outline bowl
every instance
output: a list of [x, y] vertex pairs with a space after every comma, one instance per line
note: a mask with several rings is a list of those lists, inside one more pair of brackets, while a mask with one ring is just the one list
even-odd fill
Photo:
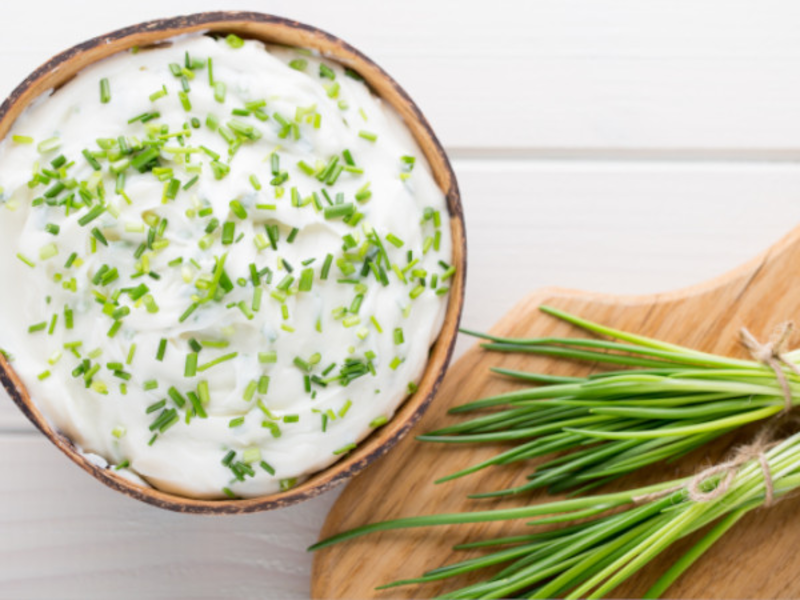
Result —
[[86, 41], [58, 55], [37, 69], [15, 89], [0, 107], [0, 139], [4, 138], [17, 118], [31, 102], [47, 91], [58, 88], [87, 66], [120, 51], [157, 44], [178, 35], [196, 32], [229, 33], [266, 42], [315, 50], [357, 71], [377, 95], [390, 105], [401, 116], [427, 158], [434, 177], [447, 199], [453, 239], [453, 263], [458, 269], [452, 284], [448, 307], [442, 331], [431, 349], [428, 363], [416, 393], [406, 399], [389, 423], [369, 436], [346, 458], [313, 475], [289, 491], [256, 498], [208, 501], [183, 497], [134, 483], [113, 470], [99, 466], [82, 454], [68, 438], [53, 428], [32, 400], [24, 385], [7, 361], [0, 354], [0, 380], [12, 399], [32, 423], [71, 460], [99, 481], [123, 494], [161, 508], [185, 513], [206, 514], [239, 514], [283, 508], [316, 496], [348, 480], [387, 452], [415, 425], [432, 401], [445, 374], [453, 351], [463, 304], [466, 267], [466, 242], [462, 209], [456, 177], [444, 151], [423, 114], [403, 89], [383, 70], [363, 54], [337, 37], [305, 24], [265, 14], [250, 12], [207, 12], [141, 23]]

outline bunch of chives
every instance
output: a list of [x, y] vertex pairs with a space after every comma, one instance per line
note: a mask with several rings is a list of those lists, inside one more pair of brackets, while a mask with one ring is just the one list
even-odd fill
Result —
[[[550, 457], [530, 474], [527, 484], [504, 490], [475, 493], [473, 497], [508, 495], [546, 487], [552, 494], [568, 490], [587, 490], [656, 462], [677, 458], [741, 426], [770, 418], [785, 410], [786, 398], [773, 370], [757, 362], [719, 356], [606, 327], [544, 305], [540, 310], [592, 333], [617, 340], [561, 338], [509, 339], [465, 331], [488, 341], [482, 347], [492, 351], [530, 353], [580, 361], [618, 365], [626, 368], [584, 377], [569, 377], [498, 369], [494, 372], [537, 385], [457, 406], [449, 412], [456, 414], [481, 412], [480, 416], [417, 437], [422, 441], [445, 443], [511, 443], [512, 447], [483, 462], [438, 480], [444, 482], [494, 465], [515, 463], [537, 457]], [[800, 397], [800, 377], [787, 371], [788, 386], [794, 398]], [[785, 355], [791, 360], [798, 353]]]
[[412, 517], [366, 525], [319, 542], [310, 549], [315, 550], [374, 532], [407, 528], [520, 519], [534, 519], [526, 524], [532, 527], [581, 519], [577, 524], [567, 523], [556, 528], [513, 537], [479, 540], [456, 546], [456, 550], [489, 550], [485, 554], [429, 571], [418, 578], [394, 582], [382, 587], [426, 583], [458, 576], [471, 571], [489, 569], [482, 581], [446, 594], [441, 598], [598, 598], [610, 594], [621, 584], [643, 568], [655, 557], [677, 541], [704, 528], [708, 528], [698, 542], [654, 583], [644, 597], [657, 598], [746, 513], [765, 504], [768, 495], [765, 477], [772, 479], [772, 498], [779, 498], [800, 487], [800, 436], [799, 432], [763, 453], [768, 473], [758, 458], [753, 458], [738, 466], [729, 487], [713, 492], [726, 476], [725, 472], [698, 478], [699, 490], [712, 496], [711, 500], [696, 500], [686, 491], [692, 477], [624, 492], [578, 498], [509, 509]]

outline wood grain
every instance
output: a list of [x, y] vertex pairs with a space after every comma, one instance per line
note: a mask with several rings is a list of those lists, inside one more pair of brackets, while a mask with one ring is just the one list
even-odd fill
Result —
[[[470, 275], [464, 319], [469, 326], [485, 330], [529, 291], [548, 285], [631, 293], [651, 292], [696, 283], [733, 267], [767, 247], [800, 221], [800, 178], [792, 172], [797, 155], [800, 126], [800, 38], [797, 33], [800, 3], [790, 0], [695, 0], [687, 3], [670, 0], [514, 0], [490, 5], [472, 0], [405, 0], [398, 2], [287, 0], [236, 0], [236, 8], [268, 11], [316, 25], [353, 43], [393, 74], [424, 110], [454, 161], [464, 199], [470, 250]], [[159, 511], [106, 489], [68, 463], [24, 418], [0, 390], [0, 595], [18, 598], [215, 598], [236, 593], [237, 598], [306, 598], [312, 556], [304, 552], [338, 490], [283, 511], [225, 519], [206, 519]], [[111, 5], [105, 0], [81, 0], [78, 19], [74, 2], [5, 2], [0, 30], [0, 96], [5, 97], [31, 70], [57, 52], [84, 39], [128, 24], [187, 12], [186, 0], [145, 0]], [[753, 528], [744, 542], [756, 552], [766, 551], [769, 533]], [[746, 556], [717, 567], [724, 578], [734, 569], [750, 571]], [[219, 10], [221, 0], [194, 0], [190, 10]], [[281, 536], [279, 545], [264, 538], [273, 531]], [[796, 586], [782, 596], [798, 596]], [[507, 99], [499, 110], [498, 93]]]
[[[793, 287], [800, 265], [800, 227], [766, 253], [733, 272], [708, 283], [668, 294], [625, 297], [547, 288], [526, 298], [492, 329], [496, 335], [526, 337], [576, 334], [571, 327], [539, 312], [537, 306], [546, 303], [602, 323], [708, 351], [739, 356], [745, 354], [738, 344], [738, 330], [745, 325], [758, 335], [767, 336], [775, 325], [800, 313], [800, 295]], [[536, 461], [497, 468], [437, 486], [431, 481], [494, 455], [499, 447], [422, 444], [409, 437], [387, 458], [350, 483], [333, 508], [322, 531], [321, 538], [368, 522], [405, 516], [481, 509], [544, 502], [544, 494], [512, 499], [481, 501], [465, 499], [469, 492], [504, 488], [523, 482]], [[425, 571], [470, 555], [450, 550], [452, 544], [499, 534], [513, 535], [525, 529], [523, 523], [491, 523], [382, 533], [321, 551], [315, 558], [312, 591], [314, 598], [415, 598], [432, 596], [454, 588], [450, 581], [380, 593], [372, 590], [380, 584], [421, 574]], [[752, 512], [668, 592], [671, 597], [696, 598], [778, 598], [800, 595], [800, 558], [795, 551], [800, 525], [796, 502], [788, 500], [771, 509]], [[435, 404], [419, 425], [418, 432], [439, 428], [458, 420], [445, 412], [453, 405], [517, 388], [519, 384], [489, 373], [489, 366], [567, 374], [587, 374], [592, 367], [540, 357], [491, 354], [476, 347], [470, 350], [450, 371]], [[613, 489], [622, 489], [694, 472], [703, 462], [717, 460], [735, 442], [746, 438], [746, 432], [737, 432], [671, 466], [660, 465], [629, 477]], [[682, 541], [614, 593], [621, 597], [639, 597], [662, 571], [688, 548], [689, 539]], [[476, 581], [475, 573], [458, 580], [458, 587]]]

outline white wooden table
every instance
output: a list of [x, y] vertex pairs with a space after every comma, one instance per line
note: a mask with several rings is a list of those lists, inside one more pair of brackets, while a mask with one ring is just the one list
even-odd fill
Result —
[[[451, 155], [462, 187], [471, 250], [465, 324], [486, 329], [528, 291], [548, 284], [629, 293], [653, 292], [699, 282], [731, 268], [770, 245], [800, 220], [800, 5], [795, 1], [676, 0], [430, 1], [240, 1], [233, 6], [219, 0], [138, 0], [134, 2], [30, 0], [4, 3], [0, 29], [0, 95], [5, 96], [24, 76], [55, 53], [92, 36], [143, 20], [203, 10], [234, 8], [270, 12], [308, 22], [345, 38], [391, 72], [420, 104]], [[234, 518], [183, 517], [143, 505], [106, 489], [73, 466], [23, 420], [6, 396], [0, 395], [0, 596], [13, 598], [276, 598], [308, 596], [310, 558], [304, 549], [315, 537], [336, 493], [281, 512]]]

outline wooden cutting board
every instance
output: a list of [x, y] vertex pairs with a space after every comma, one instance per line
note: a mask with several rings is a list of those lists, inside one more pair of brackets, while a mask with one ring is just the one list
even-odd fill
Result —
[[[543, 302], [604, 324], [704, 350], [736, 356], [746, 355], [738, 340], [739, 327], [746, 326], [758, 337], [767, 338], [776, 324], [800, 315], [800, 228], [755, 260], [714, 281], [677, 292], [643, 296], [616, 296], [549, 288], [529, 295], [491, 330], [497, 335], [522, 337], [584, 335], [575, 329], [536, 310]], [[328, 516], [320, 538], [373, 521], [424, 514], [485, 509], [544, 502], [549, 497], [542, 493], [504, 500], [468, 500], [466, 494], [509, 487], [523, 481], [536, 462], [497, 467], [437, 486], [432, 481], [496, 454], [500, 446], [445, 445], [418, 442], [411, 435], [349, 484]], [[455, 544], [501, 534], [514, 535], [525, 528], [523, 523], [503, 522], [384, 532], [341, 544], [316, 553], [313, 570], [312, 595], [316, 599], [417, 598], [431, 597], [476, 581], [474, 574], [443, 582], [376, 592], [374, 587], [398, 579], [418, 576], [428, 570], [472, 555], [450, 549]], [[668, 591], [668, 597], [697, 598], [783, 598], [800, 596], [800, 499], [788, 499], [769, 509], [754, 510], [721, 540]], [[412, 433], [429, 431], [457, 422], [460, 418], [446, 414], [450, 406], [519, 388], [522, 384], [490, 373], [489, 366], [572, 375], [591, 373], [592, 366], [528, 355], [491, 353], [473, 346], [450, 370], [431, 408]], [[724, 438], [672, 465], [657, 465], [606, 487], [604, 491], [624, 489], [689, 474], [724, 455], [731, 445], [749, 439], [745, 430]], [[614, 593], [618, 597], [639, 597], [697, 538], [688, 538], [670, 549]]]

